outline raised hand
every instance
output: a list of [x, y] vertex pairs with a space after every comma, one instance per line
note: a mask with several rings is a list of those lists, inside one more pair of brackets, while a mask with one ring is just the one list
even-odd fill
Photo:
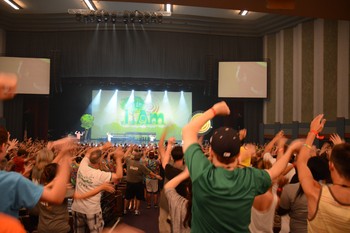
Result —
[[4, 73], [0, 72], [0, 99], [4, 100], [5, 99], [9, 99], [13, 98], [16, 93], [17, 85], [17, 75], [13, 73]]
[[168, 140], [168, 145], [173, 145], [177, 142], [176, 141], [175, 137], [170, 137]]
[[291, 144], [289, 145], [288, 150], [291, 150], [293, 153], [293, 151], [297, 151], [301, 149], [300, 148], [305, 144], [305, 139], [295, 139], [297, 140], [293, 140]]
[[326, 121], [327, 120], [323, 118], [324, 116], [324, 114], [320, 114], [318, 115], [311, 121], [310, 126], [310, 131], [313, 132], [318, 133], [322, 131], [324, 127]]
[[247, 131], [246, 129], [241, 129], [239, 132], [239, 137], [241, 141], [246, 137]]
[[212, 109], [214, 110], [215, 115], [228, 115], [230, 114], [230, 110], [225, 101], [220, 101], [222, 102], [219, 102], [213, 105]]
[[341, 144], [345, 142], [346, 141], [342, 140], [338, 134], [335, 133], [330, 136], [330, 141], [335, 145]]
[[18, 142], [18, 140], [16, 139], [11, 139], [13, 140], [9, 140], [8, 143], [8, 148], [7, 149], [8, 151], [12, 149], [17, 148]]
[[123, 148], [119, 146], [120, 147], [117, 147], [113, 153], [114, 153], [114, 158], [117, 162], [118, 158], [119, 160], [123, 159], [125, 153], [124, 152]]

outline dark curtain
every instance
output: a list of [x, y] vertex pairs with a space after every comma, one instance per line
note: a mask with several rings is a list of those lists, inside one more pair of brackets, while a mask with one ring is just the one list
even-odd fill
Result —
[[11, 134], [11, 140], [12, 138], [16, 138], [19, 140], [23, 140], [24, 135], [23, 120], [23, 102], [24, 96], [22, 95], [16, 95], [14, 99], [5, 101], [4, 104], [4, 116], [6, 120], [6, 128]]
[[247, 130], [246, 142], [256, 142], [257, 144], [259, 137], [259, 124], [263, 122], [263, 99], [253, 99], [251, 100], [246, 100], [244, 103], [244, 113], [243, 117], [244, 121], [244, 126]]

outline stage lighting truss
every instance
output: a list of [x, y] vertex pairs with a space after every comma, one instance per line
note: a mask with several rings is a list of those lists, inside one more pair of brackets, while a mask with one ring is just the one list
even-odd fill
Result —
[[110, 12], [102, 10], [98, 10], [94, 11], [86, 9], [69, 9], [67, 13], [75, 15], [76, 21], [84, 23], [110, 23], [114, 24], [118, 23], [131, 24], [163, 24], [163, 16], [171, 16], [171, 12], [161, 11], [150, 12], [148, 11], [141, 11], [137, 10], [133, 11], [113, 12]]

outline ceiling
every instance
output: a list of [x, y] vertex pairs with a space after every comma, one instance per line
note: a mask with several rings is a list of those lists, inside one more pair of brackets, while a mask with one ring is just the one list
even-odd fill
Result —
[[[284, 28], [293, 26], [301, 22], [315, 18], [335, 19], [350, 20], [350, 0], [335, 0], [331, 1], [321, 0], [217, 0], [170, 0], [167, 2], [173, 4], [173, 12], [171, 16], [163, 17], [162, 24], [133, 25], [133, 29], [142, 30], [170, 31], [222, 35], [261, 36]], [[88, 9], [82, 0], [15, 0], [23, 9], [16, 11], [11, 8], [4, 2], [0, 0], [0, 26], [6, 30], [35, 31], [92, 30], [96, 30], [96, 23], [89, 23], [77, 22], [75, 18], [75, 14], [69, 14], [67, 9]], [[115, 0], [106, 0], [104, 1], [94, 1], [97, 8], [108, 12], [139, 11], [155, 12], [163, 10], [163, 1], [155, 0], [142, 1], [138, 0], [129, 0], [129, 2], [123, 2]], [[113, 24], [108, 22], [103, 29], [110, 29], [125, 30], [127, 27], [122, 23]], [[252, 11], [244, 17], [237, 14], [240, 9], [246, 9]]]

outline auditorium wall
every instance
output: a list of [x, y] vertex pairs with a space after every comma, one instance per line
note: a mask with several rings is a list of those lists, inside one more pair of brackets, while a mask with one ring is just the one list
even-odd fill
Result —
[[264, 36], [264, 57], [268, 58], [270, 62], [269, 99], [264, 102], [264, 123], [268, 124], [272, 124], [276, 122], [285, 123], [290, 123], [294, 121], [305, 122], [311, 121], [316, 114], [324, 113], [326, 119], [335, 120], [339, 117], [343, 117], [349, 120], [350, 110], [350, 98], [349, 94], [350, 86], [350, 76], [349, 72], [350, 62], [350, 38], [349, 21], [336, 21], [318, 19], [300, 24], [292, 28], [285, 29], [275, 33]]

